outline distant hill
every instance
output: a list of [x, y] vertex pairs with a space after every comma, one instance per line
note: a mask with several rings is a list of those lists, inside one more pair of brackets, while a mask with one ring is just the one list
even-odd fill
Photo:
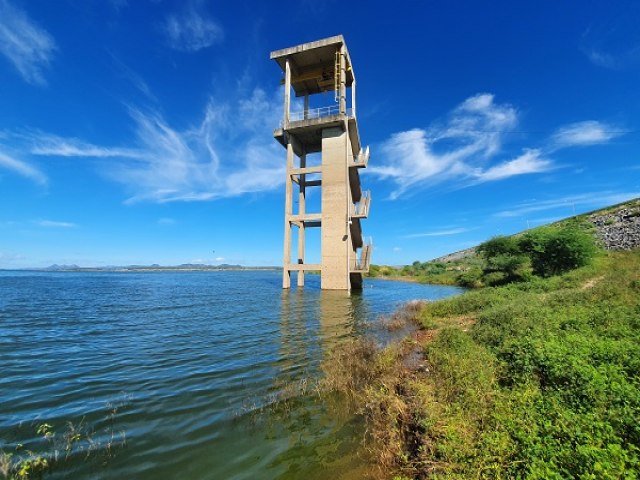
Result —
[[74, 264], [70, 265], [62, 265], [54, 264], [50, 266], [43, 269], [49, 271], [59, 271], [72, 270], [80, 268], [79, 266]]
[[90, 271], [94, 272], [98, 271], [111, 272], [132, 272], [155, 271], [219, 271], [224, 270], [239, 271], [250, 270], [248, 271], [261, 270], [278, 270], [282, 267], [271, 266], [260, 267], [248, 267], [240, 265], [226, 264], [215, 265], [199, 264], [184, 264], [172, 266], [162, 266], [157, 264], [149, 265], [106, 266], [104, 267], [82, 267], [75, 265], [61, 265], [55, 264], [45, 268], [35, 270], [54, 271]]

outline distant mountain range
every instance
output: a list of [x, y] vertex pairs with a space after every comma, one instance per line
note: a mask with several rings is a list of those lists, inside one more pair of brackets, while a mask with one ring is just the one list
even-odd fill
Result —
[[130, 272], [153, 271], [205, 271], [232, 270], [236, 271], [241, 270], [281, 270], [281, 267], [272, 266], [260, 267], [248, 267], [240, 265], [222, 264], [218, 265], [196, 264], [184, 264], [172, 266], [162, 266], [157, 264], [149, 265], [106, 266], [102, 267], [81, 267], [75, 264], [69, 265], [62, 265], [54, 264], [48, 267], [37, 269], [30, 269], [30, 270], [53, 271], [107, 271]]

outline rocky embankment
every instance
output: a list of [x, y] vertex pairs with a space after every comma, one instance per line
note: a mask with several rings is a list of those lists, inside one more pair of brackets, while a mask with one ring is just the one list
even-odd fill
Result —
[[597, 237], [604, 247], [609, 250], [629, 250], [640, 248], [640, 200], [635, 200], [619, 207], [587, 215], [586, 218], [595, 226]]
[[[630, 250], [640, 248], [640, 198], [625, 203], [579, 216], [586, 219], [595, 226], [596, 236], [604, 248], [608, 250]], [[475, 247], [443, 256], [432, 260], [434, 262], [454, 262], [475, 255]], [[559, 221], [556, 225], [561, 224], [570, 219]]]

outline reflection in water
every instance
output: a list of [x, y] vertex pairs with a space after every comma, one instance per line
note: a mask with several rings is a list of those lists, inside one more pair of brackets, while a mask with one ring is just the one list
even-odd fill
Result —
[[[298, 289], [294, 290], [283, 290], [281, 300], [281, 365], [280, 374], [276, 376], [273, 387], [278, 396], [270, 413], [275, 421], [269, 430], [274, 437], [288, 438], [288, 448], [272, 462], [271, 466], [279, 473], [278, 478], [285, 479], [366, 478], [366, 465], [359, 453], [362, 426], [360, 420], [348, 414], [346, 406], [341, 399], [317, 391], [317, 382], [332, 349], [345, 339], [356, 336], [364, 330], [367, 310], [361, 295], [340, 291], [314, 291]], [[287, 466], [283, 473], [279, 467]]]
[[312, 291], [299, 289], [295, 290], [284, 289], [281, 295], [281, 349], [282, 357], [287, 359], [286, 365], [293, 367], [304, 354], [315, 360], [319, 349], [324, 350], [339, 339], [357, 334], [362, 329], [366, 313], [361, 297], [357, 295], [350, 295], [346, 292], [340, 291]]
[[290, 374], [289, 379], [295, 380], [301, 368], [305, 368], [307, 374], [317, 373], [318, 361], [340, 340], [365, 333], [368, 327], [369, 309], [360, 292], [350, 294], [344, 291], [289, 289], [283, 289], [281, 296], [280, 328], [281, 332], [280, 344], [281, 362], [281, 374]]
[[320, 292], [319, 305], [319, 316], [321, 336], [327, 343], [334, 339], [343, 337], [354, 333], [355, 311], [353, 299], [348, 292], [340, 291], [324, 290]]

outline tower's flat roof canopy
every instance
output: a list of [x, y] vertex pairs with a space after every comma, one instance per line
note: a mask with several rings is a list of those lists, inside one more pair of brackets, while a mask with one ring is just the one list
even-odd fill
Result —
[[343, 36], [335, 36], [271, 52], [270, 58], [276, 61], [284, 72], [286, 59], [289, 59], [292, 77], [291, 83], [297, 97], [307, 95], [335, 90], [336, 53], [344, 44], [346, 55], [346, 86], [350, 87], [355, 79], [349, 54]]

